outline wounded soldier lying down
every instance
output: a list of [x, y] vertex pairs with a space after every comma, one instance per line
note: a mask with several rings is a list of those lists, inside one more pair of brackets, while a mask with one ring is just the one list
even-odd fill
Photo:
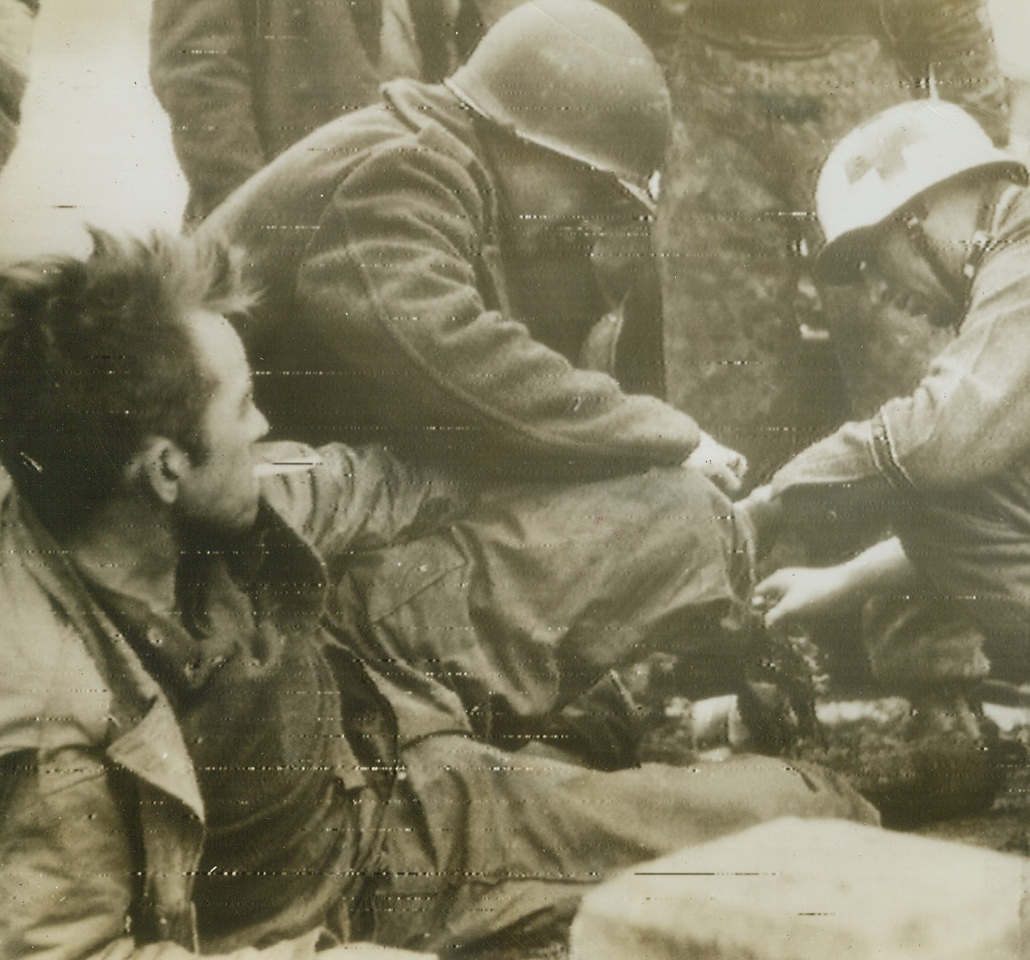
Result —
[[[642, 477], [650, 496], [603, 517], [590, 506], [601, 496], [618, 499], [622, 480], [598, 481], [591, 496], [579, 487], [537, 487], [498, 506], [437, 480], [422, 484], [383, 450], [260, 444], [268, 425], [252, 399], [250, 369], [228, 315], [248, 307], [227, 250], [215, 243], [165, 238], [123, 242], [98, 232], [87, 259], [40, 259], [0, 275], [0, 453], [8, 473], [0, 527], [0, 955], [182, 959], [196, 952], [302, 959], [352, 939], [481, 957], [513, 938], [524, 948], [561, 940], [580, 896], [605, 876], [630, 864], [783, 814], [877, 821], [871, 807], [824, 771], [750, 756], [683, 769], [654, 765], [608, 773], [483, 742], [471, 704], [506, 703], [524, 713], [554, 709], [615, 663], [659, 643], [695, 653], [724, 636], [730, 650], [746, 584], [744, 540], [730, 504], [692, 468], [655, 469]], [[551, 510], [581, 520], [574, 566], [546, 527]]]

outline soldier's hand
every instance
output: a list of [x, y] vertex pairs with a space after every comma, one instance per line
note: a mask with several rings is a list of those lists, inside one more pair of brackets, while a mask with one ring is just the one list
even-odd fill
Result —
[[852, 602], [851, 582], [845, 567], [841, 565], [823, 568], [785, 567], [770, 575], [753, 589], [752, 606], [762, 614], [767, 629], [796, 630], [803, 631], [821, 618], [840, 611]]
[[702, 431], [698, 445], [686, 460], [685, 465], [698, 470], [718, 487], [725, 495], [732, 495], [739, 492], [748, 468], [747, 460], [742, 454], [717, 442], [708, 434]]

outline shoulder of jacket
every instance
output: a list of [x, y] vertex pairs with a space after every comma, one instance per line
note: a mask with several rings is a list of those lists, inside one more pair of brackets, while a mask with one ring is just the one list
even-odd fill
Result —
[[56, 739], [71, 743], [98, 743], [106, 734], [112, 697], [83, 640], [58, 609], [31, 571], [32, 565], [44, 562], [44, 558], [27, 546], [25, 540], [14, 535], [12, 512], [5, 502], [0, 523], [0, 633], [0, 753], [56, 746]]
[[377, 142], [370, 143], [360, 165], [382, 170], [384, 177], [388, 177], [389, 170], [399, 164], [406, 164], [415, 161], [419, 167], [438, 170], [467, 171], [477, 179], [486, 171], [485, 163], [471, 144], [444, 125], [430, 120], [417, 128], [403, 128], [392, 130]]
[[383, 86], [383, 98], [388, 110], [402, 127], [410, 132], [411, 138], [403, 138], [408, 143], [469, 168], [486, 169], [486, 164], [477, 145], [477, 135], [471, 115], [443, 86], [421, 83], [408, 79], [398, 79]]

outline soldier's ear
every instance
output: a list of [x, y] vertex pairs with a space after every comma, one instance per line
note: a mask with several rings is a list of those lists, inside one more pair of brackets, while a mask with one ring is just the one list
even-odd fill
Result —
[[169, 506], [175, 503], [179, 497], [180, 483], [189, 467], [189, 458], [183, 449], [173, 441], [167, 438], [158, 436], [149, 436], [128, 466], [131, 478], [143, 485], [162, 503]]

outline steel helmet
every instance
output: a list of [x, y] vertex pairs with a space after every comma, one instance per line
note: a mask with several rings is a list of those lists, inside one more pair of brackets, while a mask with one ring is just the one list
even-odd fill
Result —
[[500, 18], [484, 37], [465, 64], [443, 83], [470, 109], [522, 139], [575, 160], [614, 177], [638, 200], [652, 209], [657, 177], [671, 133], [671, 102], [662, 71], [648, 47], [632, 29], [613, 12], [589, 0], [536, 0], [522, 4]]
[[925, 191], [957, 175], [984, 168], [1006, 168], [1023, 178], [1027, 169], [1016, 158], [995, 147], [987, 135], [971, 116], [954, 104], [934, 99], [905, 102], [879, 113], [846, 135], [830, 154], [820, 174], [816, 196], [817, 215], [827, 242], [818, 259], [821, 274], [843, 280], [854, 276], [858, 266], [856, 250], [866, 231], [888, 220]]

